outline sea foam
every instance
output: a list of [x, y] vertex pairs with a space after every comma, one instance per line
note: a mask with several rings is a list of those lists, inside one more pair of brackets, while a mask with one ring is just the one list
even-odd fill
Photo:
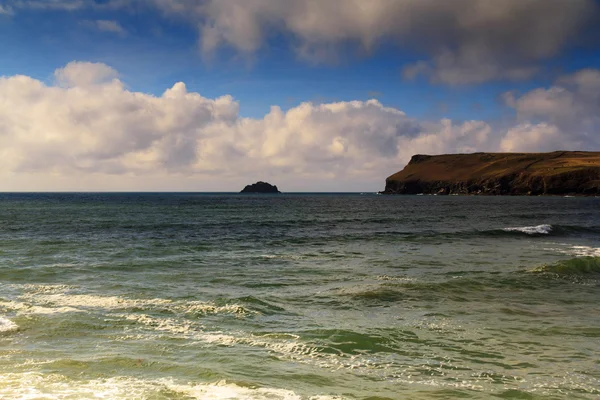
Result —
[[73, 381], [64, 376], [55, 374], [47, 375], [29, 372], [30, 373], [12, 373], [0, 375], [0, 380], [4, 383], [0, 388], [0, 394], [1, 398], [52, 399], [90, 398], [115, 399], [180, 398], [180, 397], [207, 400], [343, 400], [343, 397], [336, 397], [320, 395], [314, 396], [303, 396], [290, 390], [265, 387], [244, 387], [223, 380], [212, 383], [185, 383], [177, 382], [172, 379], [145, 380], [127, 377], [117, 377], [106, 379], [83, 381]]
[[513, 227], [503, 228], [503, 231], [508, 232], [519, 232], [524, 233], [528, 235], [545, 235], [550, 234], [553, 229], [552, 225], [546, 224], [534, 226], [517, 227]]
[[570, 254], [579, 257], [600, 257], [600, 248], [596, 248], [588, 246], [572, 246], [571, 248], [565, 251], [566, 254]]
[[18, 308], [20, 310], [35, 314], [74, 312], [88, 311], [92, 309], [109, 311], [136, 310], [167, 310], [179, 314], [233, 314], [239, 317], [256, 313], [239, 304], [232, 303], [223, 305], [218, 305], [210, 302], [194, 301], [181, 301], [157, 298], [149, 299], [133, 299], [116, 296], [101, 296], [85, 294], [61, 293], [51, 293], [32, 291], [20, 297], [28, 303], [20, 306], [14, 302], [12, 309]]
[[3, 317], [0, 317], [0, 334], [4, 333], [11, 332], [18, 330], [18, 325], [13, 322], [10, 320]]

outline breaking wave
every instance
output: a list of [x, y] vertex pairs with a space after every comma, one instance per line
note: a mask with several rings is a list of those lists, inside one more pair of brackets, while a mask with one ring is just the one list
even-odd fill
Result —
[[232, 303], [220, 304], [198, 301], [182, 301], [158, 298], [148, 299], [133, 299], [117, 296], [101, 296], [85, 294], [76, 294], [53, 292], [49, 293], [32, 288], [30, 292], [20, 297], [25, 303], [12, 301], [3, 304], [9, 308], [18, 311], [34, 314], [46, 314], [89, 311], [93, 310], [112, 311], [167, 311], [175, 314], [192, 315], [231, 314], [243, 316], [257, 313], [239, 304]]
[[569, 249], [562, 252], [579, 257], [600, 257], [600, 248], [596, 248], [588, 246], [573, 246]]
[[233, 400], [237, 399], [252, 400], [342, 400], [342, 397], [337, 397], [320, 395], [307, 397], [290, 390], [265, 387], [247, 387], [222, 380], [214, 383], [182, 383], [169, 379], [145, 380], [127, 377], [118, 377], [85, 381], [74, 381], [61, 375], [42, 375], [38, 373], [30, 372], [26, 373], [12, 373], [0, 375], [0, 379], [3, 383], [0, 392], [1, 398], [32, 398], [55, 399], [88, 398], [123, 399], [174, 398], [213, 400]]
[[12, 332], [18, 330], [18, 325], [13, 322], [10, 320], [3, 317], [0, 317], [0, 334], [5, 333]]
[[518, 232], [523, 233], [529, 235], [547, 235], [551, 233], [554, 229], [552, 225], [546, 224], [534, 226], [517, 227], [513, 227], [503, 228], [503, 231], [508, 232]]
[[507, 227], [500, 229], [484, 231], [482, 233], [492, 236], [501, 235], [515, 235], [538, 236], [554, 236], [558, 237], [569, 236], [576, 236], [594, 234], [600, 234], [600, 228], [596, 226], [583, 226], [540, 224], [541, 225]]

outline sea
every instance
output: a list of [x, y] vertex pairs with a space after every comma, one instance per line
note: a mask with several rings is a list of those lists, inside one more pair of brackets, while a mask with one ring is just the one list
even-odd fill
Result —
[[74, 193], [0, 194], [0, 399], [184, 399], [235, 400], [546, 399], [598, 399], [600, 395], [600, 198], [568, 197], [388, 196], [371, 193], [251, 195], [217, 193]]

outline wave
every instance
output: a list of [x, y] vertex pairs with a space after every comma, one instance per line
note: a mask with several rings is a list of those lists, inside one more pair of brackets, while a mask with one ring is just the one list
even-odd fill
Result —
[[0, 375], [0, 380], [4, 383], [0, 388], [0, 398], [35, 398], [54, 399], [77, 398], [180, 398], [222, 400], [242, 399], [253, 400], [343, 400], [343, 397], [319, 395], [308, 397], [303, 396], [290, 390], [266, 387], [244, 386], [223, 380], [212, 383], [183, 383], [170, 379], [145, 380], [131, 377], [120, 377], [83, 381], [73, 381], [66, 377], [54, 374], [48, 375], [31, 372], [24, 373], [11, 373]]
[[120, 336], [118, 340], [135, 340], [146, 339], [159, 333], [170, 338], [190, 339], [210, 346], [263, 348], [275, 357], [329, 369], [348, 368], [356, 373], [369, 374], [373, 372], [364, 365], [368, 363], [383, 363], [382, 354], [394, 353], [397, 349], [393, 347], [391, 342], [383, 336], [343, 330], [312, 330], [294, 333], [284, 332], [259, 332], [231, 331], [227, 332], [211, 330], [196, 322], [177, 318], [157, 317], [145, 314], [118, 314], [114, 316], [139, 327], [128, 326], [127, 336]]
[[549, 273], [566, 276], [589, 275], [593, 275], [600, 274], [600, 257], [592, 257], [589, 256], [585, 257], [578, 257], [566, 260], [560, 261], [556, 263], [545, 265], [537, 268], [532, 272], [543, 273]]
[[[373, 230], [350, 230], [346, 232], [328, 233], [301, 232], [298, 236], [289, 237], [285, 236], [267, 240], [263, 245], [273, 248], [288, 248], [292, 246], [310, 247], [315, 246], [323, 246], [331, 242], [340, 242], [344, 243], [372, 241], [384, 241], [420, 243], [426, 242], [438, 243], [455, 240], [469, 239], [480, 237], [584, 237], [600, 235], [600, 226], [562, 225], [544, 223], [537, 225], [511, 226], [488, 229], [465, 229], [423, 230], [419, 228], [415, 229], [408, 226], [404, 228], [383, 225]], [[305, 254], [295, 255], [295, 259], [289, 256], [273, 254], [262, 254], [259, 259], [266, 260], [273, 259], [281, 263], [286, 257], [288, 261], [293, 261], [316, 257], [338, 258], [353, 257], [360, 254], [317, 254]]]
[[506, 232], [519, 232], [524, 233], [528, 235], [546, 235], [550, 234], [553, 230], [553, 226], [548, 224], [543, 224], [541, 225], [533, 226], [517, 227], [513, 227], [503, 228], [502, 230]]
[[17, 331], [19, 329], [18, 325], [13, 322], [10, 320], [3, 317], [0, 317], [0, 334], [5, 333]]
[[600, 234], [600, 227], [594, 227], [574, 225], [561, 225], [541, 224], [539, 225], [517, 227], [508, 227], [500, 229], [491, 230], [480, 232], [481, 233], [492, 236], [497, 235], [516, 235], [539, 236], [550, 236], [563, 237], [561, 236], [593, 235]]
[[588, 246], [572, 246], [571, 248], [563, 251], [564, 253], [572, 255], [579, 257], [600, 257], [600, 248], [596, 248]]
[[84, 294], [71, 294], [64, 292], [59, 292], [58, 286], [50, 289], [43, 287], [39, 289], [29, 284], [30, 292], [19, 297], [25, 302], [14, 301], [2, 302], [3, 306], [14, 311], [27, 314], [57, 314], [75, 312], [87, 312], [96, 310], [109, 311], [165, 311], [174, 314], [200, 316], [218, 314], [231, 314], [241, 317], [258, 313], [242, 305], [229, 302], [222, 304], [211, 302], [175, 300], [157, 298], [151, 299], [133, 299], [117, 296], [103, 296]]

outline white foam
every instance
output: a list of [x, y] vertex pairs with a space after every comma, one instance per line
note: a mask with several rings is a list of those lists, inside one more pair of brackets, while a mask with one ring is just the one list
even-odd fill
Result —
[[75, 286], [67, 285], [58, 285], [28, 284], [20, 285], [19, 284], [19, 288], [31, 293], [55, 293], [59, 292], [62, 293], [76, 288]]
[[301, 260], [306, 258], [306, 257], [302, 255], [286, 254], [264, 254], [260, 255], [261, 258], [272, 259], [282, 259]]
[[572, 247], [563, 251], [566, 254], [573, 255], [577, 257], [600, 257], [600, 248], [596, 248], [588, 246], [572, 246]]
[[3, 317], [0, 317], [0, 334], [3, 333], [12, 332], [18, 330], [18, 325], [13, 322], [10, 320]]
[[[192, 397], [197, 399], [208, 400], [266, 400], [302, 400], [301, 396], [289, 390], [268, 388], [246, 388], [231, 384], [224, 381], [209, 385], [178, 385], [174, 384], [168, 385], [169, 389]], [[310, 398], [316, 400], [316, 396]], [[318, 396], [324, 399], [324, 397]]]
[[387, 281], [408, 282], [414, 282], [415, 280], [416, 279], [404, 276], [398, 276], [382, 275], [378, 275], [377, 277], [376, 275], [376, 280], [383, 281]]
[[73, 398], [106, 399], [143, 399], [159, 397], [184, 397], [202, 400], [343, 400], [343, 397], [327, 396], [302, 396], [290, 390], [274, 388], [254, 387], [245, 387], [224, 381], [206, 384], [202, 383], [197, 384], [177, 382], [171, 379], [144, 380], [127, 377], [115, 377], [111, 378], [85, 381], [77, 381], [71, 380], [61, 375], [43, 375], [39, 373], [30, 372], [26, 373], [13, 373], [0, 375], [0, 379], [3, 383], [0, 387], [0, 398], [37, 399], [69, 399]]
[[220, 332], [202, 332], [195, 336], [196, 340], [228, 347], [240, 346], [260, 347], [279, 357], [315, 367], [331, 370], [337, 370], [341, 369], [352, 370], [355, 374], [370, 375], [376, 374], [380, 376], [382, 369], [387, 369], [385, 360], [375, 360], [374, 355], [366, 356], [358, 354], [352, 355], [321, 352], [319, 346], [301, 342], [296, 335], [249, 335], [241, 333], [228, 334]]
[[285, 356], [291, 359], [298, 360], [304, 359], [306, 355], [312, 358], [323, 356], [319, 354], [316, 347], [300, 342], [296, 335], [289, 335], [283, 339], [274, 338], [268, 335], [254, 336], [255, 335], [247, 336], [236, 336], [220, 333], [203, 333], [199, 339], [207, 342], [226, 346], [245, 345], [255, 347], [262, 347]]
[[189, 321], [183, 321], [172, 318], [155, 318], [151, 316], [143, 314], [121, 314], [123, 315], [116, 315], [127, 320], [132, 321], [151, 328], [155, 331], [165, 332], [172, 335], [187, 336], [199, 330], [201, 326]]
[[510, 227], [502, 229], [507, 232], [519, 232], [524, 233], [529, 235], [544, 234], [549, 234], [553, 229], [552, 225], [546, 224], [534, 226], [518, 227]]
[[39, 314], [43, 315], [58, 314], [83, 311], [76, 308], [70, 307], [48, 307], [40, 306], [22, 302], [14, 301], [7, 301], [5, 302], [0, 302], [0, 306], [5, 309], [17, 312], [17, 314], [22, 315]]
[[20, 296], [28, 303], [18, 306], [14, 303], [13, 308], [17, 307], [22, 311], [41, 314], [58, 313], [84, 311], [91, 309], [99, 309], [113, 311], [132, 309], [147, 310], [165, 309], [175, 313], [184, 314], [192, 313], [199, 314], [217, 314], [224, 313], [242, 316], [255, 313], [238, 304], [228, 304], [221, 306], [210, 303], [195, 301], [178, 301], [157, 298], [151, 299], [130, 299], [117, 296], [101, 296], [84, 294], [58, 293], [43, 291], [38, 291]]

